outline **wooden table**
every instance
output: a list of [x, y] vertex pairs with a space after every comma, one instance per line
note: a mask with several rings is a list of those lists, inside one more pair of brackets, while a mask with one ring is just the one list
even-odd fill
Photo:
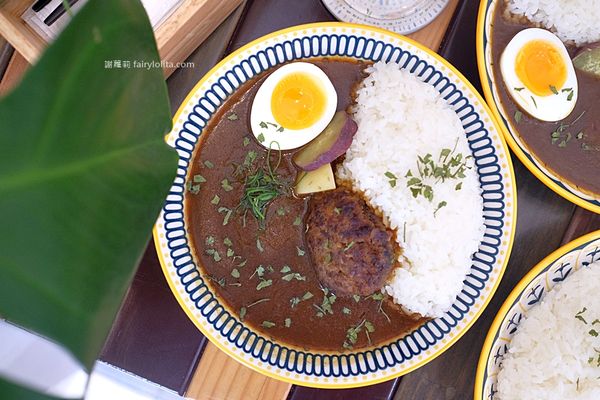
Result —
[[[483, 314], [463, 338], [442, 355], [425, 366], [401, 378], [364, 388], [337, 390], [314, 389], [294, 386], [265, 377], [235, 362], [206, 341], [179, 308], [164, 279], [151, 242], [101, 356], [106, 361], [173, 389], [194, 399], [286, 399], [295, 400], [348, 399], [447, 400], [472, 398], [476, 365], [485, 336], [498, 309], [508, 294], [525, 273], [546, 255], [563, 244], [583, 234], [600, 228], [600, 217], [575, 206], [550, 191], [513, 156], [517, 181], [518, 199], [517, 231], [511, 258], [497, 293]], [[334, 20], [318, 0], [248, 0], [223, 23], [189, 58], [197, 68], [176, 71], [168, 80], [171, 103], [174, 112], [188, 92], [207, 70], [227, 54], [252, 40], [275, 30], [302, 23]], [[451, 0], [447, 10], [431, 25], [411, 36], [440, 53], [458, 68], [479, 89], [475, 50], [475, 30], [478, 0]], [[13, 85], [25, 67], [17, 54], [12, 59], [0, 87], [0, 92]], [[9, 57], [0, 42], [0, 76], [4, 70]]]

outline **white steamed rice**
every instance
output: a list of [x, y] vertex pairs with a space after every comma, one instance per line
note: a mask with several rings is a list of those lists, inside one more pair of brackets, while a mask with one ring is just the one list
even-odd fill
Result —
[[512, 14], [525, 16], [529, 20], [555, 32], [558, 37], [565, 42], [569, 41], [573, 41], [578, 45], [594, 42], [600, 40], [600, 30], [598, 24], [600, 20], [600, 0], [508, 0], [508, 9]]
[[[547, 293], [540, 304], [534, 306], [520, 323], [517, 331], [513, 337], [499, 373], [496, 399], [501, 400], [596, 400], [600, 399], [599, 366], [600, 336], [593, 336], [590, 331], [600, 332], [600, 323], [594, 321], [600, 319], [600, 297], [598, 293], [600, 278], [600, 261], [573, 273], [570, 277]], [[574, 317], [585, 308], [581, 315], [586, 323]]]
[[[406, 184], [408, 170], [417, 171], [417, 156], [429, 153], [437, 158], [443, 148], [451, 149], [456, 145], [455, 154], [471, 155], [459, 118], [432, 86], [421, 81], [395, 64], [387, 64], [379, 62], [368, 69], [369, 75], [357, 91], [357, 103], [353, 116], [358, 125], [358, 130], [342, 164], [338, 168], [338, 177], [349, 180], [355, 188], [363, 192], [373, 206], [381, 211], [389, 226], [397, 232], [397, 241], [403, 250], [402, 267], [398, 269], [384, 290], [409, 311], [437, 318], [450, 308], [462, 287], [464, 278], [470, 268], [472, 255], [477, 249], [484, 231], [483, 208], [477, 173], [474, 168], [468, 169], [460, 190], [454, 189], [460, 180], [451, 179], [434, 184], [434, 199], [430, 202], [422, 196], [414, 198]], [[398, 177], [396, 187], [391, 187], [385, 174], [388, 170]], [[440, 201], [446, 201], [447, 205], [433, 215]]]

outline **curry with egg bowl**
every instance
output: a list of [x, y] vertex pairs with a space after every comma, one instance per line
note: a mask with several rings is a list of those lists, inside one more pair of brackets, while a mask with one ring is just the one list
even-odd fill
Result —
[[[491, 22], [491, 50], [492, 70], [501, 105], [515, 133], [531, 153], [545, 168], [586, 194], [595, 197], [600, 196], [600, 95], [600, 71], [592, 65], [600, 65], [600, 43], [577, 44], [570, 40], [562, 41], [549, 30], [543, 29], [523, 16], [511, 14], [506, 1], [502, 1], [496, 6]], [[543, 31], [542, 36], [537, 35], [536, 31]], [[516, 42], [518, 49], [511, 49]]]
[[[297, 347], [329, 351], [344, 351], [375, 345], [402, 336], [429, 319], [405, 311], [379, 289], [396, 265], [399, 250], [392, 238], [395, 233], [384, 226], [379, 215], [367, 205], [361, 195], [342, 185], [323, 192], [317, 183], [312, 193], [299, 194], [298, 187], [310, 183], [311, 177], [293, 161], [300, 149], [282, 150], [279, 143], [267, 143], [269, 130], [304, 129], [302, 120], [311, 120], [310, 111], [322, 107], [323, 100], [298, 99], [298, 79], [292, 86], [292, 93], [276, 93], [285, 104], [287, 116], [257, 122], [260, 128], [253, 131], [251, 113], [256, 94], [273, 71], [269, 70], [243, 84], [220, 108], [207, 125], [196, 148], [189, 172], [185, 201], [186, 223], [201, 273], [228, 308], [246, 324], [268, 336]], [[365, 62], [339, 58], [310, 59], [330, 80], [338, 97], [333, 110], [344, 111], [354, 102], [354, 88], [364, 77]], [[305, 96], [312, 97], [311, 91], [319, 92], [318, 83], [311, 82], [303, 89]], [[323, 165], [305, 168], [314, 171], [317, 180], [321, 180]], [[285, 118], [291, 118], [291, 128], [287, 128]], [[335, 228], [348, 225], [348, 230]], [[313, 230], [307, 230], [309, 220]]]

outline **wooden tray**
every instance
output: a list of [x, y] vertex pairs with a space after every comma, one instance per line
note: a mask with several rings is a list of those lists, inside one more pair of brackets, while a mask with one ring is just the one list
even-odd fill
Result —
[[[164, 69], [165, 76], [169, 76], [176, 68], [176, 64], [185, 60], [198, 45], [240, 4], [243, 0], [185, 0], [172, 14], [155, 29], [155, 35], [161, 59], [168, 62]], [[31, 63], [35, 62], [47, 45], [46, 41], [21, 19], [21, 15], [33, 4], [35, 0], [0, 0], [0, 35], [10, 42], [13, 47]]]

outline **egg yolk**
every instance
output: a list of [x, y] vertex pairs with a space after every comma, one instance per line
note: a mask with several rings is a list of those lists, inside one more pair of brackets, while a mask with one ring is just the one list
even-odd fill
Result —
[[281, 79], [274, 88], [271, 100], [271, 111], [277, 123], [286, 129], [297, 130], [307, 128], [311, 126], [321, 118], [325, 110], [326, 100], [326, 95], [324, 90], [319, 82], [308, 74], [299, 72], [290, 74]]
[[527, 43], [522, 47], [517, 56], [515, 70], [518, 77], [530, 91], [539, 96], [547, 96], [553, 94], [553, 89], [558, 90], [562, 87], [566, 80], [567, 76], [566, 66], [560, 51], [552, 43], [542, 40], [534, 40]]

